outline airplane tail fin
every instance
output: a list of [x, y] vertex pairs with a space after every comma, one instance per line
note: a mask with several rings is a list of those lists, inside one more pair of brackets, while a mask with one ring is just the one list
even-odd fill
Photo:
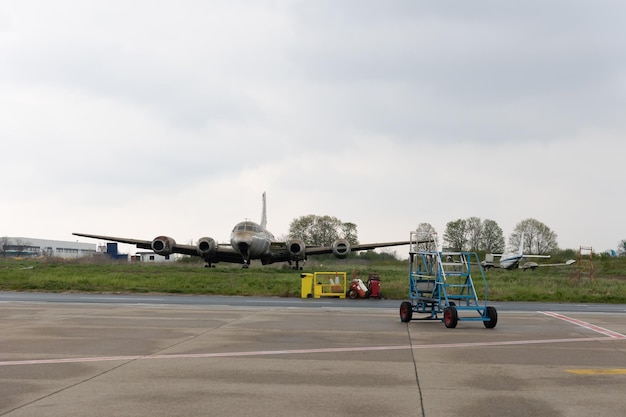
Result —
[[266, 228], [267, 219], [266, 206], [266, 193], [264, 192], [262, 196], [262, 211], [261, 222], [260, 226], [264, 229]]
[[523, 255], [524, 245], [524, 233], [522, 232], [521, 234], [519, 250], [518, 255], [521, 256]]

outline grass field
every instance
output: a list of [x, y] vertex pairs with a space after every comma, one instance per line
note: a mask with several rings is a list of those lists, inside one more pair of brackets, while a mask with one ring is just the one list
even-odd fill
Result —
[[[108, 262], [66, 261], [46, 259], [0, 259], [0, 290], [5, 291], [128, 293], [153, 293], [257, 296], [300, 297], [301, 288], [300, 272], [280, 266], [264, 266], [254, 264], [247, 271], [236, 265], [219, 265], [214, 268], [204, 268], [202, 263], [178, 262], [167, 264], [157, 264]], [[593, 260], [594, 278], [578, 276], [578, 266], [542, 268], [524, 272], [520, 270], [508, 271], [493, 269], [486, 272], [489, 299], [495, 301], [535, 301], [597, 303], [626, 303], [626, 258], [598, 258]], [[364, 279], [373, 271], [381, 276], [381, 290], [384, 297], [391, 299], [406, 299], [408, 294], [408, 261], [385, 261], [341, 260], [327, 259], [322, 262], [308, 262], [303, 272], [324, 271], [346, 271], [350, 280], [354, 271], [360, 271]], [[481, 280], [474, 274], [477, 291], [481, 299], [484, 292]]]

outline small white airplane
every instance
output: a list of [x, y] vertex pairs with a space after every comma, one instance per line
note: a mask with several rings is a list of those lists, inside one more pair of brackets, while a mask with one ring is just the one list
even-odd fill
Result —
[[[508, 270], [515, 269], [521, 269], [524, 271], [528, 269], [534, 270], [538, 267], [555, 266], [570, 265], [576, 262], [572, 259], [571, 259], [563, 263], [551, 264], [539, 264], [535, 262], [527, 261], [520, 265], [521, 261], [526, 258], [550, 258], [550, 255], [526, 255], [523, 253], [524, 237], [524, 233], [521, 233], [520, 245], [517, 253], [491, 254], [487, 254], [484, 261], [481, 262], [481, 266], [486, 269], [492, 268], [500, 268]], [[499, 264], [495, 264], [493, 258], [495, 257], [500, 257], [500, 261]]]
[[279, 262], [295, 263], [294, 269], [300, 269], [300, 262], [305, 262], [310, 255], [332, 254], [339, 259], [344, 259], [353, 251], [369, 250], [381, 247], [408, 245], [409, 241], [386, 242], [352, 245], [345, 239], [338, 239], [329, 246], [308, 246], [300, 239], [292, 239], [285, 242], [276, 241], [273, 235], [266, 228], [267, 219], [265, 193], [263, 193], [263, 201], [262, 218], [260, 224], [246, 220], [235, 225], [230, 236], [230, 244], [218, 244], [212, 237], [203, 237], [199, 239], [196, 245], [187, 245], [177, 244], [175, 240], [168, 236], [159, 236], [151, 240], [145, 240], [80, 233], [72, 233], [74, 235], [135, 245], [139, 248], [153, 250], [157, 255], [167, 256], [174, 253], [203, 257], [207, 267], [219, 262], [238, 263], [243, 264], [243, 268], [248, 268], [252, 259], [259, 259], [263, 265]]

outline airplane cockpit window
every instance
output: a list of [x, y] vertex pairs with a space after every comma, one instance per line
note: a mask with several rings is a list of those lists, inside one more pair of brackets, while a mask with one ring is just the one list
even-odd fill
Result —
[[255, 224], [252, 224], [247, 223], [243, 224], [239, 224], [234, 227], [233, 232], [238, 231], [250, 231], [258, 233], [262, 231], [261, 227]]

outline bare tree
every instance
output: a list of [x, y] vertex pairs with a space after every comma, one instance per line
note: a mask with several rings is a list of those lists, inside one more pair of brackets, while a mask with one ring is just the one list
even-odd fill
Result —
[[[18, 256], [22, 256], [26, 254], [27, 249], [31, 246], [31, 243], [27, 241], [17, 238], [11, 246], [15, 251]], [[32, 252], [28, 254], [31, 256]]]
[[16, 238], [13, 240], [7, 237], [2, 237], [0, 240], [0, 252], [3, 258], [8, 256], [11, 252], [14, 256], [33, 255], [34, 252], [27, 250], [31, 247], [31, 243], [28, 241], [20, 238]]
[[558, 249], [557, 236], [550, 228], [541, 222], [533, 218], [529, 218], [518, 223], [515, 228], [509, 239], [509, 244], [513, 249], [518, 248], [522, 232], [524, 235], [524, 252], [530, 254], [545, 254]]
[[0, 254], [4, 259], [7, 255], [7, 252], [9, 248], [10, 244], [9, 238], [5, 236], [5, 237], [0, 238]]
[[[420, 223], [416, 229], [417, 237], [418, 235], [418, 240], [422, 240], [431, 239], [433, 235], [436, 231], [434, 227], [429, 223]], [[430, 242], [419, 243], [415, 249], [419, 251], [428, 251], [433, 252], [437, 249], [434, 241], [428, 241]]]

